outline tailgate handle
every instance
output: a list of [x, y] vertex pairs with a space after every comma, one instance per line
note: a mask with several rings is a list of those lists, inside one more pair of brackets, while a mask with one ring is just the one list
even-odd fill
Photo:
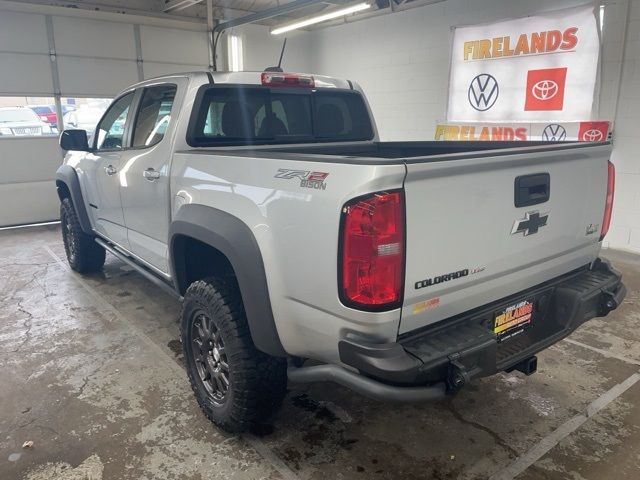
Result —
[[515, 177], [515, 195], [514, 202], [516, 207], [524, 207], [543, 203], [548, 201], [550, 197], [550, 177], [549, 173], [540, 173]]

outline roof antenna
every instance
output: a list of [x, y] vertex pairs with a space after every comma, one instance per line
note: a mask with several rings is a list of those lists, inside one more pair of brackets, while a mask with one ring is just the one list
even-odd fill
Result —
[[264, 70], [267, 72], [283, 72], [283, 70], [281, 67], [281, 65], [287, 42], [287, 38], [285, 38], [283, 44], [278, 64], [277, 66], [269, 67], [268, 67]]

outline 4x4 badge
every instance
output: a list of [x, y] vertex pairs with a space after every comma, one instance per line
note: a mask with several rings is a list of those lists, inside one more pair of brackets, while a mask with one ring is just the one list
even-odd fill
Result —
[[540, 228], [547, 225], [548, 213], [541, 214], [537, 211], [530, 212], [527, 212], [524, 219], [516, 220], [514, 223], [511, 234], [523, 233], [524, 236], [537, 233]]

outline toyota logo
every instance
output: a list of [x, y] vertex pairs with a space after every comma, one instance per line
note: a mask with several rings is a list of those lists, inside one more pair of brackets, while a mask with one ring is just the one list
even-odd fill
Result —
[[542, 80], [533, 85], [531, 92], [534, 97], [539, 100], [548, 100], [553, 98], [558, 93], [559, 89], [558, 84], [551, 80]]
[[479, 74], [471, 82], [468, 91], [468, 99], [471, 106], [476, 110], [481, 111], [485, 111], [491, 108], [495, 103], [499, 95], [499, 88], [497, 80], [492, 75], [486, 74]]
[[604, 136], [604, 134], [599, 130], [595, 129], [591, 129], [586, 131], [583, 135], [583, 140], [588, 141], [595, 142], [603, 140]]
[[542, 140], [547, 141], [562, 141], [566, 139], [566, 132], [565, 128], [561, 125], [557, 124], [549, 124], [543, 129], [542, 136]]

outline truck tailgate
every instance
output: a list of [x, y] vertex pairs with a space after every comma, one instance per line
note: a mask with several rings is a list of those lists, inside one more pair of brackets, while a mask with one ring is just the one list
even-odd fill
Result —
[[[599, 239], [607, 189], [607, 163], [611, 150], [610, 144], [506, 150], [498, 153], [483, 152], [474, 157], [464, 156], [426, 162], [408, 161], [405, 185], [406, 205], [406, 256], [405, 293], [399, 334], [415, 330], [511, 295], [588, 264], [597, 257], [600, 247]], [[545, 188], [550, 196], [545, 199]]]

